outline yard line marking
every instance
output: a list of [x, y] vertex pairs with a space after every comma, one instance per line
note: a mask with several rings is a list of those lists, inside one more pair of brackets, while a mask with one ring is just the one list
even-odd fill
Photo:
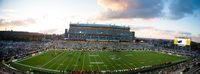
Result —
[[[117, 65], [119, 66], [123, 69], [125, 68], [120, 64], [121, 65]], [[120, 62], [114, 61], [111, 59], [111, 62], [112, 60], [114, 64], [114, 62], [118, 63]], [[111, 53], [109, 52], [109, 54], [113, 54]]]
[[[147, 52], [144, 52], [145, 54], [141, 54], [143, 55], [137, 53], [138, 55], [136, 56], [140, 56], [145, 57], [145, 55], [147, 53]], [[140, 65], [144, 66], [145, 65], [139, 62]], [[140, 60], [142, 60], [141, 58]]]
[[[61, 64], [62, 64], [66, 61], [65, 57], [67, 56], [67, 52], [66, 51], [64, 59]], [[60, 65], [59, 66], [58, 65], [56, 69], [57, 71], [59, 67], [60, 69]], [[69, 59], [69, 58], [68, 57], [68, 59]]]
[[[100, 54], [101, 53], [98, 53], [100, 58], [101, 62], [104, 62], [101, 57]], [[103, 66], [107, 68], [105, 69], [108, 70], [107, 66]]]
[[61, 53], [49, 61], [40, 67], [43, 67], [48, 64], [55, 59], [63, 54], [65, 52], [63, 52]]
[[[108, 64], [109, 63], [109, 59], [108, 61], [107, 58], [103, 56], [102, 57], [107, 60]], [[112, 65], [110, 66], [113, 67], [114, 70], [116, 68]], [[107, 66], [106, 65], [106, 67], [107, 67]]]
[[[137, 63], [136, 62], [132, 62], [132, 61], [130, 62], [135, 64], [132, 64], [136, 67], [137, 67]], [[130, 60], [136, 60], [130, 57], [126, 57]], [[138, 55], [134, 55], [132, 56], [136, 56]], [[133, 53], [134, 52], [131, 53], [132, 55]], [[135, 54], [136, 53], [134, 53], [134, 54]]]
[[[81, 55], [79, 51], [78, 53], [79, 55], [76, 61], [76, 64], [74, 65], [77, 65]], [[73, 70], [77, 69], [76, 68], [76, 66], [75, 66]]]
[[[67, 57], [68, 58], [63, 61], [65, 62], [62, 62], [63, 66], [60, 66], [62, 67], [67, 64], [64, 63], [71, 58]], [[69, 54], [73, 53], [71, 52], [69, 53], [68, 51], [67, 53], [69, 57]], [[60, 68], [61, 67], [59, 67], [59, 68]]]
[[[89, 62], [91, 61], [90, 58], [89, 54], [90, 56], [90, 52], [88, 53], [89, 55], [88, 54]], [[93, 66], [89, 66], [92, 72], [93, 69], [91, 67]]]
[[[136, 67], [139, 66], [139, 64], [135, 62], [132, 62], [136, 64], [134, 64]], [[135, 57], [134, 58], [140, 55], [141, 54], [135, 53], [133, 53], [138, 55], [134, 55]], [[128, 59], [134, 60], [136, 59], [131, 58], [134, 56], [132, 56]]]
[[[129, 56], [125, 56], [121, 55], [125, 58], [124, 59], [128, 60], [126, 62], [129, 64], [135, 66], [133, 67], [137, 67], [133, 64], [132, 63], [134, 62], [130, 61]], [[132, 67], [132, 66], [131, 65], [131, 67]]]
[[72, 62], [74, 57], [76, 53], [77, 52], [74, 52], [72, 58], [70, 58], [69, 62], [66, 67], [65, 69], [68, 69], [68, 67], [71, 63]]
[[[120, 59], [122, 59], [122, 61], [118, 61], [121, 62], [123, 63], [121, 64], [123, 64], [129, 67], [129, 69], [132, 69], [129, 65], [130, 64], [126, 61], [125, 60], [126, 64], [122, 62], [123, 61], [124, 61], [123, 58], [126, 58], [124, 57]], [[121, 54], [120, 54], [119, 54], [121, 58], [122, 56]], [[127, 64], [128, 64], [128, 65], [127, 65]]]
[[[110, 65], [109, 61], [110, 62], [109, 58], [108, 60], [109, 56], [108, 58], [103, 55], [102, 57], [104, 57], [104, 60], [105, 58]], [[115, 67], [111, 64], [111, 67], [112, 65], [113, 69], [117, 69], [115, 68], [116, 66], [114, 63]], [[107, 54], [106, 52], [105, 54]]]
[[46, 68], [50, 68], [56, 64], [58, 63], [56, 62], [60, 62], [58, 61], [63, 60], [59, 58], [65, 58], [63, 57], [67, 54], [63, 54], [62, 56], [57, 59], [57, 61], [53, 62], [54, 63], [49, 66]]
[[[95, 65], [97, 65], [97, 68], [100, 72], [100, 68], [98, 64]], [[95, 58], [95, 62], [97, 62], [96, 57]]]
[[83, 64], [81, 70], [82, 71], [83, 71], [84, 63], [85, 59], [84, 61], [85, 57], [85, 54], [82, 55], [84, 55], [83, 58]]

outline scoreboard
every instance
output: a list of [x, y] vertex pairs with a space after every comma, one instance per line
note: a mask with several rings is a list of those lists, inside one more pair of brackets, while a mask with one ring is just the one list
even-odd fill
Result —
[[183, 38], [177, 37], [175, 38], [174, 39], [174, 44], [180, 46], [190, 46], [191, 42], [191, 39], [189, 38]]

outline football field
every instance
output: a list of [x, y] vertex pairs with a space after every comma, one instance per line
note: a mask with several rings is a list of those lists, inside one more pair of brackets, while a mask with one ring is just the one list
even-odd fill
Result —
[[148, 66], [165, 63], [166, 62], [172, 62], [172, 63], [184, 60], [187, 58], [183, 56], [170, 55], [165, 53], [164, 53], [149, 51], [123, 51], [119, 52], [107, 51], [77, 51], [57, 50], [48, 50], [50, 51], [43, 52], [39, 54], [23, 59], [13, 62], [10, 64], [15, 68], [24, 71], [26, 71], [36, 69], [50, 71], [58, 71], [56, 72], [65, 71], [90, 71], [106, 71], [119, 70], [130, 69], [139, 68], [144, 66]]

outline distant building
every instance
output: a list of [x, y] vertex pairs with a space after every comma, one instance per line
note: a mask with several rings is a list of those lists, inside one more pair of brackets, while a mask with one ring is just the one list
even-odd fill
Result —
[[68, 37], [68, 29], [65, 29], [65, 35], [64, 33], [65, 37]]
[[135, 32], [130, 32], [130, 27], [126, 26], [121, 26], [106, 24], [86, 24], [74, 23], [70, 23], [70, 26], [69, 31], [64, 31], [67, 32], [65, 36], [66, 38], [64, 39], [74, 40], [78, 40], [95, 41], [105, 41], [122, 42], [131, 42], [133, 41], [135, 37], [134, 37]]

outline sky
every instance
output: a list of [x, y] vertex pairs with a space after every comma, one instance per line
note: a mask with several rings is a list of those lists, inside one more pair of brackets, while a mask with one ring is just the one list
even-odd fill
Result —
[[200, 39], [200, 29], [199, 31], [200, 25], [200, 0], [0, 0], [0, 30], [6, 30], [23, 31], [36, 32], [52, 34], [56, 33], [57, 34], [63, 34], [65, 30], [69, 28], [69, 23], [89, 23], [108, 24], [125, 25], [130, 27], [132, 31], [136, 31], [136, 37], [155, 38], [172, 39], [176, 36], [187, 36], [194, 37], [194, 41], [200, 42], [199, 37]]

